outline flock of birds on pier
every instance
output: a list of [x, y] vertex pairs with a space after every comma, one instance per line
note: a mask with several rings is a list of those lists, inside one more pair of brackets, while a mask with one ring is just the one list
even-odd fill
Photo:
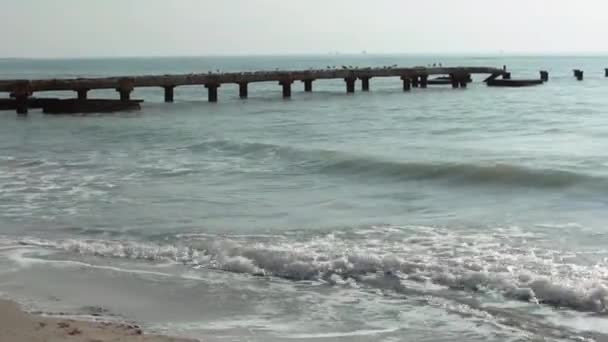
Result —
[[[341, 65], [340, 67], [336, 66], [326, 66], [326, 70], [359, 70], [360, 68], [361, 67], [349, 65]], [[253, 72], [243, 72], [237, 73], [241, 75], [262, 74], [269, 73], [269, 71], [257, 71]], [[378, 67], [379, 68], [384, 70], [388, 70], [398, 68], [398, 64], [393, 64], [395, 65]], [[211, 75], [216, 74], [221, 74], [222, 72], [219, 68], [214, 71], [209, 71], [208, 74]], [[428, 67], [442, 67], [442, 63], [435, 63], [425, 66]], [[360, 70], [371, 70], [373, 67], [365, 67]], [[320, 71], [323, 69], [316, 70], [311, 67], [308, 71]], [[424, 66], [417, 66], [414, 68], [424, 68]], [[281, 70], [277, 67], [274, 71], [276, 72]]]

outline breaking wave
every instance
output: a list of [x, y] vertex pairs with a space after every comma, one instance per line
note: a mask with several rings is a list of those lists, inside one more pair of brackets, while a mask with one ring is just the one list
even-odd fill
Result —
[[212, 269], [258, 276], [278, 277], [296, 281], [311, 281], [329, 285], [362, 286], [406, 293], [411, 289], [419, 288], [457, 291], [481, 294], [498, 294], [510, 299], [586, 312], [603, 313], [608, 312], [608, 269], [604, 264], [593, 262], [581, 256], [580, 262], [573, 262], [571, 252], [543, 248], [528, 244], [532, 237], [508, 233], [500, 234], [459, 233], [434, 228], [422, 229], [421, 233], [408, 237], [394, 232], [407, 228], [377, 227], [360, 236], [346, 238], [339, 233], [320, 236], [304, 240], [296, 240], [282, 236], [257, 238], [245, 237], [216, 237], [204, 234], [194, 234], [175, 237], [174, 241], [162, 243], [108, 240], [66, 240], [62, 241], [22, 240], [19, 244], [100, 257], [179, 263], [198, 269]]

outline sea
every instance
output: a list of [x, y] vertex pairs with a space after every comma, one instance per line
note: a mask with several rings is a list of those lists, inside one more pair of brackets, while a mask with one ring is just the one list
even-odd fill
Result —
[[[344, 80], [316, 80], [313, 93], [304, 93], [302, 83], [295, 83], [292, 99], [283, 99], [278, 83], [251, 83], [247, 100], [238, 99], [238, 85], [221, 85], [218, 103], [207, 103], [207, 90], [201, 86], [176, 87], [176, 103], [164, 104], [162, 88], [138, 88], [131, 97], [145, 100], [141, 111], [110, 114], [48, 116], [35, 109], [23, 118], [10, 111], [0, 113], [0, 295], [20, 302], [30, 311], [52, 316], [136, 322], [150, 332], [197, 338], [209, 342], [240, 341], [557, 341], [608, 342], [608, 78], [604, 78], [607, 56], [543, 56], [335, 55], [80, 59], [0, 59], [0, 79], [58, 78], [323, 68], [444, 65], [507, 67], [514, 78], [538, 78], [540, 69], [551, 73], [545, 85], [521, 88], [488, 88], [480, 74], [466, 90], [437, 85], [404, 93], [399, 78], [372, 78], [370, 91], [346, 95]], [[89, 98], [118, 98], [114, 90], [90, 91]], [[73, 92], [49, 92], [35, 96], [75, 97]], [[575, 80], [572, 69], [584, 69], [585, 81]]]

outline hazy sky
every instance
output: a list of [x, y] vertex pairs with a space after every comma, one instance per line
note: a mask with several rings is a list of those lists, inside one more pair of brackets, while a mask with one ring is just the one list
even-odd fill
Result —
[[284, 54], [341, 52], [356, 53], [366, 50], [370, 53], [484, 53], [533, 53], [554, 52], [579, 53], [608, 52], [608, 0], [213, 0], [0, 0], [0, 57], [155, 56], [229, 54]]

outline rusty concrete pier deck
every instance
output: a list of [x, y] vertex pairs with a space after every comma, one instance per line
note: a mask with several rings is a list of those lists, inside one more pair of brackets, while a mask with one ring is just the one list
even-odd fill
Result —
[[15, 107], [18, 114], [27, 114], [29, 98], [36, 93], [51, 91], [71, 91], [76, 93], [78, 99], [83, 101], [87, 100], [87, 91], [99, 89], [115, 89], [118, 93], [121, 101], [130, 101], [130, 94], [135, 88], [146, 87], [159, 87], [164, 88], [164, 102], [173, 102], [175, 88], [180, 86], [201, 85], [207, 89], [209, 102], [218, 102], [218, 89], [223, 84], [239, 84], [239, 97], [248, 98], [248, 84], [256, 82], [276, 82], [282, 87], [282, 94], [285, 99], [291, 97], [293, 83], [297, 81], [304, 83], [304, 91], [309, 92], [313, 91], [313, 82], [317, 80], [344, 79], [347, 93], [355, 93], [357, 79], [361, 81], [361, 91], [370, 91], [370, 79], [381, 77], [399, 77], [403, 83], [403, 90], [408, 91], [413, 87], [427, 88], [429, 76], [437, 75], [448, 76], [454, 88], [465, 87], [470, 80], [471, 74], [488, 74], [494, 78], [507, 74], [505, 68], [481, 67], [420, 67], [408, 68], [385, 67], [381, 68], [351, 68], [293, 71], [273, 71], [239, 72], [166, 75], [133, 76], [98, 78], [50, 79], [26, 80], [0, 80], [0, 92], [9, 93], [11, 98], [15, 98]]

